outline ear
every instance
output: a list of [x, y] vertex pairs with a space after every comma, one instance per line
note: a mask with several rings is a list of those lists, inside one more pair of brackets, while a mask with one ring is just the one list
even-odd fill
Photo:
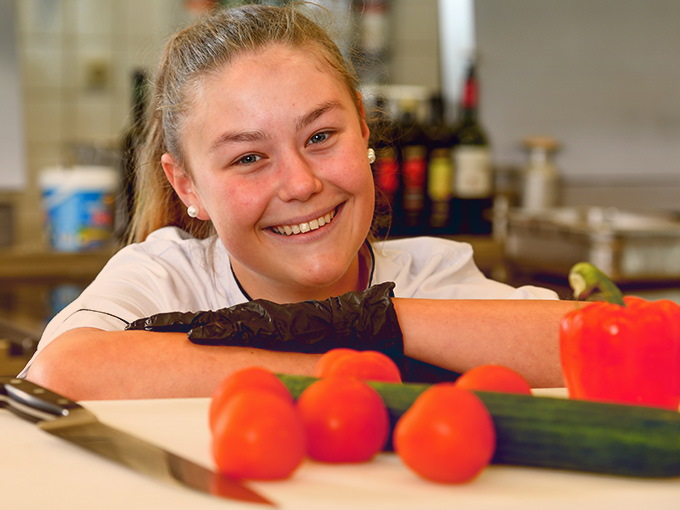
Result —
[[365, 106], [363, 100], [362, 94], [359, 92], [357, 92], [357, 105], [362, 136], [368, 146], [368, 142], [370, 135], [370, 130], [367, 123], [366, 118]]
[[192, 179], [187, 173], [182, 165], [179, 165], [169, 153], [164, 153], [161, 158], [161, 164], [167, 179], [184, 205], [188, 207], [192, 205], [198, 207], [199, 211], [198, 219], [209, 219], [201, 200], [195, 189]]

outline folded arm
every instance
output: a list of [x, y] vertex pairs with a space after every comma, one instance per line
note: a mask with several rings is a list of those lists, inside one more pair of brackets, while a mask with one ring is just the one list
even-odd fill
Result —
[[[28, 373], [27, 378], [77, 400], [123, 398], [208, 397], [218, 382], [234, 370], [251, 365], [259, 365], [280, 373], [311, 374], [320, 355], [272, 351], [247, 347], [197, 345], [189, 341], [185, 333], [130, 331], [107, 332], [90, 328], [79, 328], [65, 333], [53, 340], [36, 358]], [[458, 372], [462, 372], [482, 363], [503, 364], [519, 371], [536, 387], [562, 386], [562, 378], [559, 361], [559, 319], [575, 305], [567, 301], [487, 300], [430, 300], [394, 298], [393, 302], [403, 335], [405, 355]]]
[[394, 298], [394, 303], [404, 338], [405, 355], [461, 373], [480, 364], [501, 364], [517, 370], [535, 387], [563, 387], [559, 353], [559, 320], [576, 305], [570, 301], [546, 300], [438, 300], [402, 299]]
[[67, 332], [54, 339], [35, 359], [28, 372], [26, 378], [76, 400], [203, 397], [210, 396], [217, 384], [228, 374], [242, 367], [258, 365], [279, 373], [310, 374], [320, 354], [285, 353], [240, 347], [217, 347], [198, 345], [190, 342], [185, 333], [165, 333], [141, 331], [106, 331], [90, 328], [79, 328]]

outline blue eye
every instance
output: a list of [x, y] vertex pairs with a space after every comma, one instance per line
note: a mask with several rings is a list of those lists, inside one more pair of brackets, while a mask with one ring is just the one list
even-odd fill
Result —
[[261, 156], [260, 156], [253, 154], [249, 154], [240, 158], [237, 162], [239, 164], [247, 165], [255, 163], [261, 159]]
[[328, 132], [320, 132], [315, 134], [310, 138], [308, 143], [311, 144], [315, 144], [322, 143], [328, 139], [330, 135]]

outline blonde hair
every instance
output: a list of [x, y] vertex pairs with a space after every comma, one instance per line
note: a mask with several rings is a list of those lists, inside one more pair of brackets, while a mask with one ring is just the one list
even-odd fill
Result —
[[248, 5], [221, 11], [176, 33], [165, 46], [156, 74], [155, 85], [146, 122], [145, 139], [137, 160], [135, 191], [135, 207], [127, 242], [142, 242], [152, 231], [165, 226], [176, 226], [199, 238], [205, 238], [215, 233], [212, 223], [191, 218], [187, 215], [183, 204], [165, 177], [160, 161], [163, 154], [168, 152], [179, 165], [185, 161], [180, 140], [184, 118], [189, 108], [190, 92], [194, 84], [207, 74], [217, 71], [236, 57], [246, 52], [260, 49], [271, 44], [284, 44], [294, 47], [309, 47], [318, 50], [330, 67], [346, 85], [359, 111], [361, 99], [357, 91], [358, 81], [353, 70], [336, 45], [321, 27], [299, 12], [295, 6], [276, 7], [263, 5]]

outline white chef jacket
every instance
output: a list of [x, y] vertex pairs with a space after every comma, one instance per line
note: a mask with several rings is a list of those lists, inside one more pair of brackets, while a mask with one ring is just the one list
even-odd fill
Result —
[[[163, 312], [214, 310], [249, 301], [232, 272], [227, 251], [217, 238], [197, 239], [175, 227], [164, 227], [154, 232], [143, 242], [127, 246], [114, 255], [94, 280], [80, 295], [49, 322], [38, 345], [37, 353], [60, 334], [75, 328], [90, 327], [108, 331], [122, 330], [130, 321]], [[394, 297], [452, 299], [556, 299], [557, 295], [551, 290], [530, 286], [516, 288], [486, 278], [474, 263], [472, 247], [466, 243], [431, 237], [415, 237], [377, 242], [372, 246], [373, 262], [370, 279], [370, 285], [391, 281], [395, 283]], [[33, 359], [19, 375], [24, 376]]]

